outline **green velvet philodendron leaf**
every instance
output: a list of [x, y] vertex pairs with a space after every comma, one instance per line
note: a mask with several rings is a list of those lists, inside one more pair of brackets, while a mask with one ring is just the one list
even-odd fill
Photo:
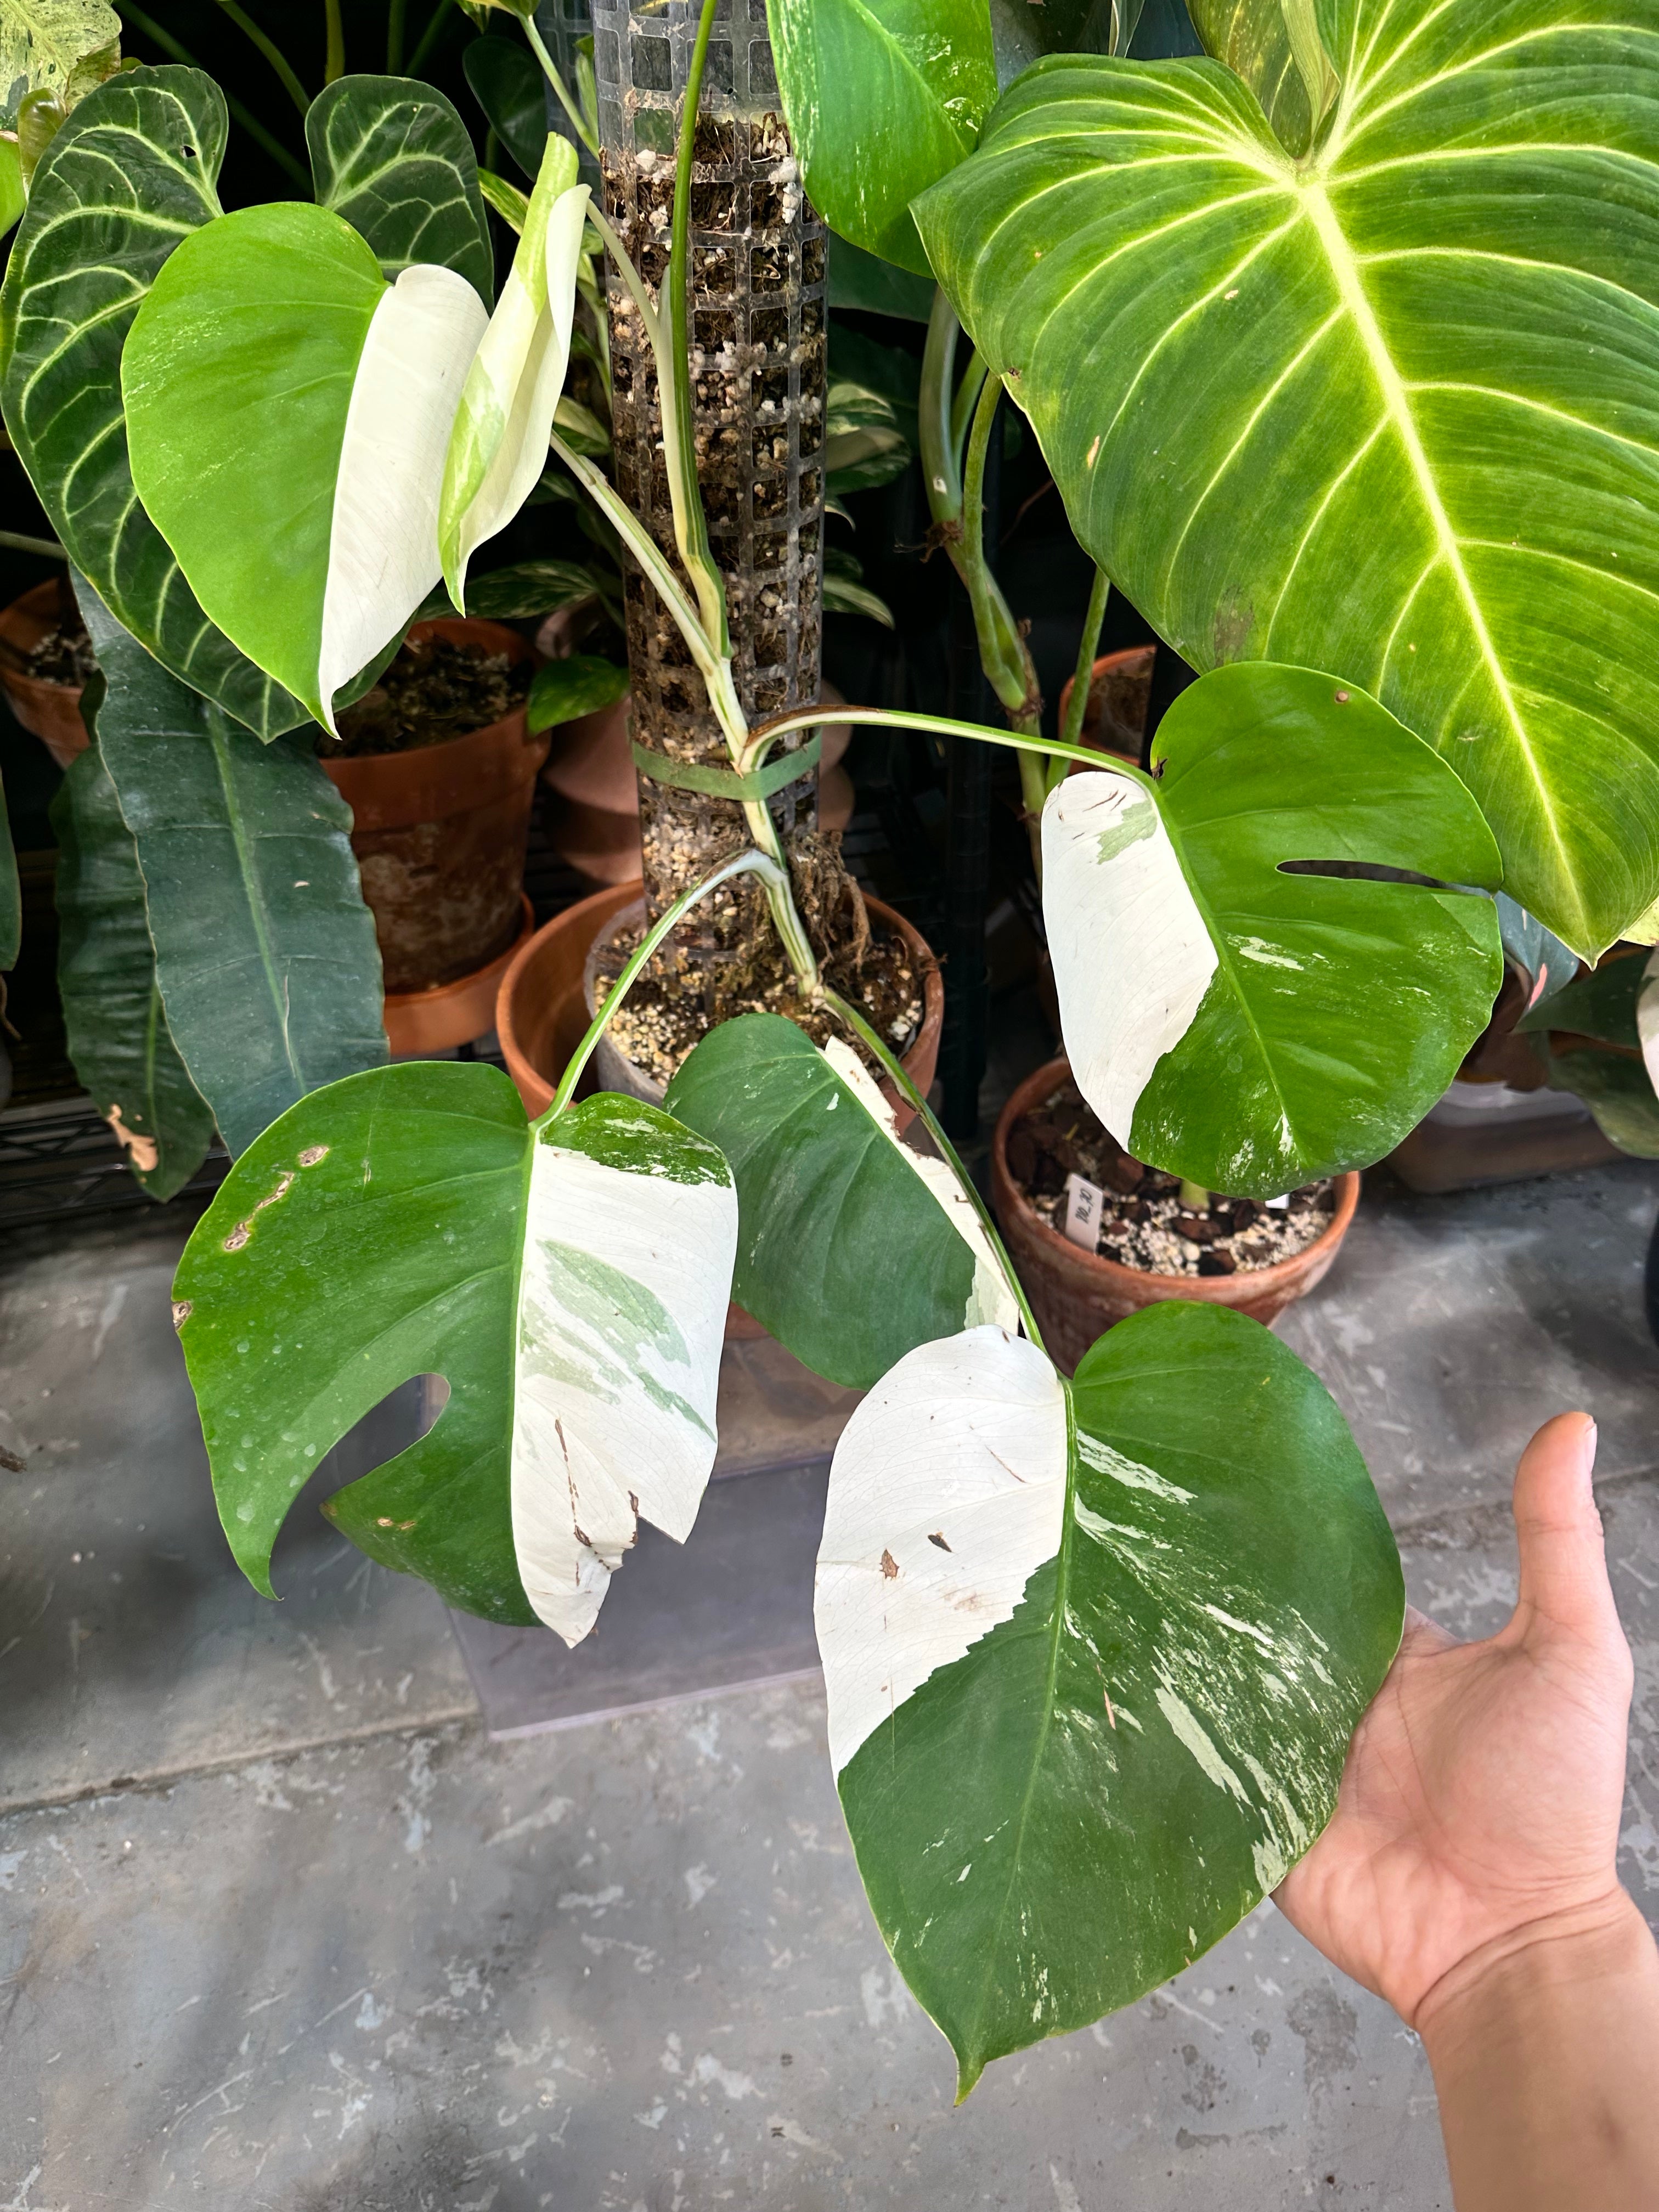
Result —
[[219, 88], [198, 70], [173, 65], [122, 73], [91, 93], [62, 127], [34, 174], [28, 211], [13, 246], [0, 298], [0, 402], [13, 442], [62, 543], [124, 626], [173, 672], [265, 738], [308, 719], [300, 702], [235, 648], [203, 612], [173, 554], [138, 501], [131, 471], [120, 389], [121, 352], [133, 319], [158, 270], [181, 241], [220, 215], [215, 185], [226, 142], [227, 116]]
[[924, 276], [932, 272], [908, 206], [916, 195], [956, 167], [969, 153], [998, 92], [996, 58], [987, 0], [768, 0], [772, 48], [791, 137], [810, 197], [833, 230], [868, 252]]
[[1188, 0], [1192, 20], [1207, 53], [1225, 63], [1250, 88], [1285, 150], [1298, 160], [1307, 154], [1340, 90], [1340, 80], [1322, 41], [1317, 19], [1317, 0]]
[[223, 215], [183, 242], [160, 270], [127, 339], [121, 373], [135, 485], [210, 617], [332, 730], [335, 695], [399, 634], [441, 572], [437, 547], [437, 501], [442, 464], [464, 380], [488, 319], [476, 289], [456, 270], [422, 263], [386, 285], [373, 250], [350, 225], [325, 208], [286, 202]]
[[[1043, 809], [1044, 913], [1066, 1048], [1079, 1088], [1103, 1123], [1134, 1157], [1215, 1189], [1265, 1199], [1340, 1169], [1367, 1164], [1393, 1148], [1442, 1094], [1487, 1019], [1504, 972], [1494, 902], [1460, 886], [1497, 886], [1498, 854], [1477, 805], [1449, 766], [1374, 701], [1310, 671], [1249, 664], [1214, 672], [1182, 693], [1158, 727], [1152, 780], [1124, 769], [1078, 773], [1059, 785]], [[1285, 871], [1311, 862], [1409, 872], [1437, 885]]]
[[490, 126], [526, 175], [534, 179], [540, 167], [549, 132], [546, 102], [546, 79], [528, 48], [507, 38], [488, 35], [471, 41], [464, 51], [463, 65], [468, 84]]
[[669, 1085], [666, 1108], [721, 1149], [734, 1175], [740, 1212], [733, 1297], [813, 1370], [849, 1387], [869, 1388], [915, 1346], [985, 1322], [1017, 1328], [1018, 1310], [977, 1214], [945, 1162], [900, 1141], [890, 1109], [855, 1054], [836, 1040], [821, 1052], [793, 1022], [761, 1012], [721, 1024], [695, 1048]]
[[88, 94], [118, 67], [121, 25], [114, 10], [102, 0], [7, 0], [0, 14], [0, 128], [15, 130], [20, 103], [31, 94], [46, 93], [67, 111]]
[[816, 1621], [828, 1695], [830, 1749], [861, 1875], [883, 1936], [911, 1989], [953, 2045], [963, 2095], [991, 2059], [1085, 2025], [1176, 1975], [1245, 1917], [1316, 1839], [1333, 1811], [1349, 1737], [1394, 1658], [1403, 1624], [1403, 1589], [1395, 1546], [1358, 1448], [1325, 1388], [1268, 1330], [1225, 1308], [1168, 1303], [1125, 1321], [1094, 1346], [1069, 1389], [1034, 1345], [987, 1327], [913, 1351], [857, 1408], [836, 1450], [817, 1577]]
[[359, 75], [338, 78], [315, 99], [306, 115], [306, 133], [318, 203], [350, 224], [371, 246], [388, 283], [417, 264], [453, 269], [468, 280], [488, 311], [494, 300], [494, 260], [471, 141], [453, 106], [436, 89], [403, 76]]
[[681, 1541], [690, 1533], [714, 1456], [715, 1393], [738, 1217], [729, 1171], [715, 1150], [654, 1108], [604, 1093], [535, 1133], [509, 1080], [487, 1066], [411, 1062], [351, 1078], [292, 1108], [240, 1161], [191, 1237], [175, 1279], [175, 1310], [228, 1539], [245, 1573], [269, 1595], [270, 1548], [297, 1492], [327, 1449], [392, 1389], [427, 1371], [447, 1379], [448, 1401], [421, 1441], [327, 1502], [329, 1518], [374, 1560], [429, 1581], [451, 1604], [504, 1623], [546, 1623], [573, 1644], [588, 1632], [641, 1516]]
[[540, 479], [568, 362], [589, 188], [578, 181], [576, 149], [562, 137], [550, 134], [515, 255], [497, 309], [468, 372], [443, 465], [439, 532], [444, 577], [456, 606], [465, 608], [465, 576], [471, 553], [516, 514]]
[[169, 1031], [156, 975], [156, 958], [146, 917], [145, 890], [134, 842], [98, 747], [94, 745], [73, 760], [52, 802], [51, 817], [59, 848], [53, 896], [60, 932], [58, 975], [70, 1056], [82, 1084], [121, 1144], [134, 1177], [151, 1198], [164, 1201], [183, 1188], [201, 1164], [213, 1139], [215, 1118], [193, 1083]]
[[351, 817], [306, 742], [258, 740], [170, 675], [117, 625], [83, 579], [76, 578], [76, 593], [107, 688], [94, 708], [97, 744], [137, 849], [161, 1000], [175, 1046], [234, 1155], [308, 1091], [385, 1060], [382, 982], [373, 920], [362, 901], [349, 836]]
[[1150, 622], [1195, 666], [1258, 657], [1328, 669], [1370, 692], [1454, 763], [1496, 830], [1510, 895], [1584, 957], [1606, 948], [1659, 892], [1659, 669], [1651, 650], [1659, 543], [1649, 523], [1659, 483], [1659, 40], [1612, 12], [1585, 21], [1540, 0], [1328, 0], [1320, 15], [1343, 88], [1317, 153], [1297, 166], [1276, 142], [1249, 88], [1219, 63], [1047, 59], [1000, 105], [975, 154], [916, 204], [933, 263], [975, 341], [1033, 422], [1080, 539]]

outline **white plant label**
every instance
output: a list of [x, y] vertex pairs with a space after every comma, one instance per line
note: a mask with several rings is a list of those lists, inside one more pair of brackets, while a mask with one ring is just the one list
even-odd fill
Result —
[[1065, 1233], [1068, 1240], [1091, 1253], [1096, 1249], [1103, 1204], [1103, 1194], [1098, 1187], [1076, 1173], [1068, 1175], [1065, 1188], [1066, 1206]]

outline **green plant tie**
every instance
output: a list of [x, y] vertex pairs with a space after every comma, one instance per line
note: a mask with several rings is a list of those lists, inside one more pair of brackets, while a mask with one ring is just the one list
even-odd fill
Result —
[[631, 745], [633, 759], [638, 771], [658, 783], [746, 803], [766, 800], [779, 790], [817, 770], [819, 762], [823, 733], [815, 730], [805, 744], [795, 750], [781, 754], [757, 771], [746, 774], [730, 769], [676, 763], [633, 740]]

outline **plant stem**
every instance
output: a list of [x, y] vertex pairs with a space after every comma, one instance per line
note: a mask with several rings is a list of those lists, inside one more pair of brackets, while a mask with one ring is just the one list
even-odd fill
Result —
[[412, 76], [417, 75], [442, 33], [448, 27], [447, 15], [453, 0], [436, 0], [436, 3], [410, 60], [407, 73]]
[[1211, 1194], [1207, 1188], [1184, 1178], [1181, 1182], [1178, 1196], [1180, 1204], [1190, 1213], [1201, 1214], [1208, 1212]]
[[222, 11], [248, 37], [270, 64], [289, 94], [302, 117], [307, 111], [310, 99], [283, 51], [234, 0], [216, 0]]
[[344, 73], [344, 52], [343, 31], [340, 0], [325, 0], [327, 40], [325, 73], [325, 84], [332, 83]]
[[696, 589], [706, 633], [725, 659], [731, 652], [724, 585], [709, 549], [704, 510], [698, 489], [695, 415], [690, 375], [690, 235], [693, 165], [702, 82], [718, 0], [704, 0], [683, 103], [678, 139], [667, 288], [666, 342], [669, 376], [665, 382], [659, 356], [659, 384], [664, 422], [664, 444], [680, 555]]
[[386, 56], [386, 73], [390, 75], [401, 74], [403, 63], [405, 22], [406, 0], [389, 0], [387, 22]]
[[936, 526], [945, 528], [961, 520], [962, 486], [959, 459], [962, 441], [954, 429], [954, 367], [957, 341], [961, 327], [945, 293], [936, 290], [924, 352], [919, 399], [919, 438], [930, 512]]
[[983, 544], [983, 482], [988, 447], [1004, 391], [1001, 379], [988, 375], [976, 404], [967, 449], [963, 480], [962, 571], [972, 600], [984, 672], [1017, 729], [1035, 731], [1042, 705], [1027, 650], [1006, 602], [989, 572]]
[[54, 541], [0, 529], [0, 549], [27, 554], [51, 560], [68, 561], [67, 550]]
[[600, 154], [597, 138], [571, 94], [539, 32], [532, 15], [520, 17], [527, 38], [548, 79], [564, 109], [580, 142], [597, 160]]
[[[237, 123], [297, 184], [309, 193], [313, 182], [306, 169], [286, 147], [232, 94], [225, 94], [228, 110]], [[170, 56], [188, 66], [200, 69], [202, 65], [194, 53], [137, 6], [123, 4], [122, 17]]]
[[974, 1208], [1021, 1314], [1027, 1337], [1041, 1350], [1043, 1342], [1022, 1285], [1010, 1260], [992, 1214], [949, 1139], [896, 1055], [878, 1031], [854, 1006], [826, 987], [823, 994], [824, 1004], [853, 1030], [878, 1059], [890, 1079], [922, 1121], [933, 1141]]
[[[1054, 743], [1036, 735], [901, 709], [878, 709], [836, 704], [833, 719], [853, 726], [915, 729], [935, 734], [965, 737], [1036, 756], [1067, 758], [1099, 769], [1102, 756], [1088, 749]], [[753, 733], [739, 766], [749, 772], [761, 765], [774, 742], [799, 730], [814, 726], [826, 720], [826, 709], [821, 705], [773, 719]], [[1110, 770], [1141, 785], [1150, 793], [1157, 792], [1157, 779], [1126, 762], [1112, 761]]]
[[1093, 671], [1109, 592], [1109, 583], [1103, 569], [1097, 567], [1081, 638], [1071, 696], [1060, 736], [1063, 743], [1073, 746], [1079, 745], [1092, 684]]
[[537, 1133], [566, 1109], [598, 1042], [633, 985], [665, 939], [707, 895], [741, 872], [756, 873], [765, 880], [779, 873], [776, 864], [760, 852], [749, 849], [731, 858], [679, 897], [653, 926], [625, 965], [574, 1053], [548, 1109], [532, 1126]]

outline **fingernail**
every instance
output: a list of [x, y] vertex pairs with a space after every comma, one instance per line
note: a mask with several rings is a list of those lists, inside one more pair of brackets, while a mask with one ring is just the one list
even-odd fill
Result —
[[1593, 1474], [1596, 1455], [1598, 1432], [1596, 1422], [1592, 1419], [1588, 1421], [1583, 1434], [1583, 1451], [1584, 1474], [1588, 1480]]

